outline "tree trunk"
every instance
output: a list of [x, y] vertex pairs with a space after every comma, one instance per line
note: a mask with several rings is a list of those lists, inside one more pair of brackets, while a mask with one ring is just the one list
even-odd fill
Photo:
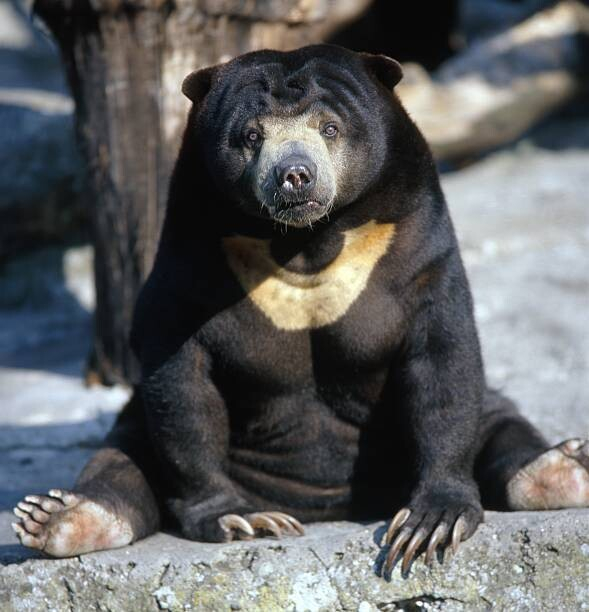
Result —
[[225, 61], [238, 54], [261, 48], [289, 49], [325, 39], [339, 27], [360, 14], [372, 0], [175, 0], [35, 0], [34, 9], [55, 35], [62, 52], [76, 105], [78, 133], [89, 168], [89, 194], [95, 251], [96, 312], [94, 346], [87, 380], [108, 384], [137, 381], [139, 368], [128, 346], [133, 307], [140, 287], [152, 265], [164, 212], [168, 181], [185, 121], [188, 104], [179, 91], [183, 78], [194, 69]]

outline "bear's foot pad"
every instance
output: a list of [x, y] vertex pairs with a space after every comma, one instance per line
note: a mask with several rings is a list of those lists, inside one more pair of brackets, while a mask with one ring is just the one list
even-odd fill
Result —
[[220, 526], [225, 534], [225, 540], [229, 542], [235, 539], [239, 539], [246, 540], [264, 536], [270, 534], [279, 538], [285, 535], [304, 535], [304, 528], [298, 520], [291, 516], [285, 513], [276, 511], [265, 511], [252, 513], [241, 516], [237, 514], [228, 514], [221, 516], [218, 520]]
[[97, 502], [91, 500], [82, 495], [66, 491], [54, 489], [46, 495], [27, 495], [14, 509], [14, 514], [20, 519], [20, 523], [13, 523], [13, 527], [22, 545], [36, 549], [55, 557], [68, 557], [94, 551], [116, 548], [129, 544], [133, 538], [132, 528], [126, 520], [120, 518]]
[[580, 507], [589, 507], [589, 440], [577, 438], [568, 440], [548, 450], [519, 470], [507, 484], [507, 498], [511, 510], [547, 510]]

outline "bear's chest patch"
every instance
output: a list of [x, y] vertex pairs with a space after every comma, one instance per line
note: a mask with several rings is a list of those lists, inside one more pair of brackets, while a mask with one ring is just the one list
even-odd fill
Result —
[[316, 273], [306, 274], [290, 271], [276, 263], [271, 254], [270, 241], [242, 236], [223, 238], [223, 246], [229, 266], [249, 298], [272, 322], [278, 328], [284, 330], [298, 330], [322, 327], [333, 323], [342, 317], [365, 289], [373, 269], [386, 252], [394, 236], [395, 224], [381, 224], [371, 221], [361, 226], [344, 232], [344, 243], [341, 251], [331, 263]]

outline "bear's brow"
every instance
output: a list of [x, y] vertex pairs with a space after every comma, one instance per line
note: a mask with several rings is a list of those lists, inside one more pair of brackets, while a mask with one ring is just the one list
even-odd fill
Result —
[[357, 78], [350, 71], [344, 70], [340, 70], [323, 73], [319, 73], [315, 80], [318, 85], [326, 89], [334, 90], [338, 93], [342, 92], [348, 95], [358, 98], [364, 97], [364, 88], [360, 84]]

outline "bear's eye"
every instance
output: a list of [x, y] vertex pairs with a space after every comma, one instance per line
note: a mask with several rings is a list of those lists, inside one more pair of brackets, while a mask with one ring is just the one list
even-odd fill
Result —
[[324, 135], [330, 138], [336, 136], [339, 130], [337, 125], [334, 123], [328, 123], [323, 127], [322, 131], [323, 135]]
[[244, 136], [246, 144], [251, 147], [257, 146], [262, 140], [262, 136], [258, 130], [252, 128], [246, 131]]

